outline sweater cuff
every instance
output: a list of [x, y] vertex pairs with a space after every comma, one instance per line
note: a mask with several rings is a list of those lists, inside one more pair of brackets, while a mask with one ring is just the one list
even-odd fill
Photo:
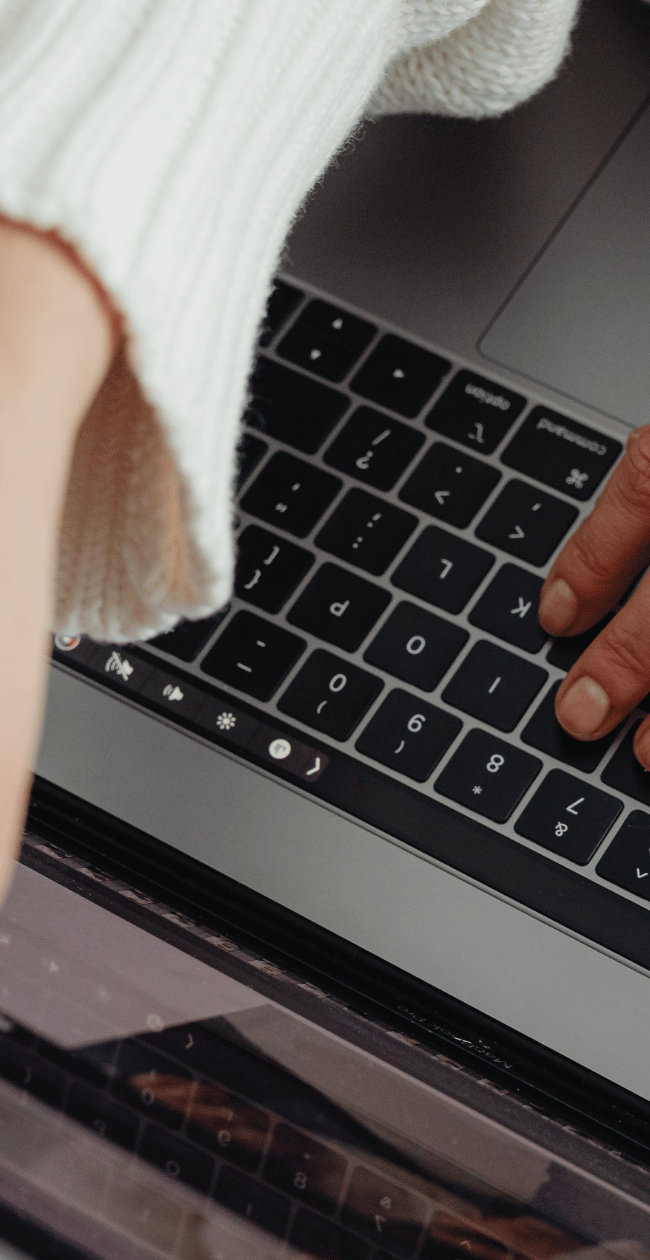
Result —
[[[570, 33], [576, 17], [579, 0], [475, 0], [458, 0], [448, 6], [456, 16], [462, 10], [463, 18], [447, 36], [434, 43], [405, 43], [389, 65], [386, 76], [369, 105], [369, 115], [430, 112], [457, 117], [477, 118], [500, 115], [528, 98], [547, 84], [557, 71], [568, 49]], [[419, 9], [425, 7], [438, 8], [435, 0], [413, 0]]]
[[94, 271], [124, 319], [126, 343], [78, 436], [61, 529], [55, 628], [66, 635], [81, 632], [116, 641], [151, 636], [183, 616], [206, 616], [228, 599], [232, 583], [231, 500], [235, 449], [258, 327], [283, 241], [305, 195], [358, 120], [397, 44], [395, 0], [195, 0], [191, 5], [172, 0], [58, 0], [0, 1], [0, 207], [9, 217], [60, 233]]

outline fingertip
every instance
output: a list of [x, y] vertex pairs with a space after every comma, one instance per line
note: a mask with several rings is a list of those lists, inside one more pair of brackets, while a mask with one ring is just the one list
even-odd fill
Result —
[[574, 592], [565, 579], [560, 577], [552, 580], [550, 584], [543, 588], [538, 612], [538, 617], [543, 629], [551, 635], [556, 636], [567, 634], [574, 622], [578, 612], [578, 600]]
[[612, 708], [609, 697], [597, 681], [587, 676], [582, 676], [570, 686], [567, 691], [558, 693], [555, 710], [557, 719], [568, 734], [579, 740], [589, 740], [597, 737]]
[[634, 738], [633, 745], [634, 754], [644, 770], [650, 771], [650, 720], [646, 719], [641, 724], [637, 730]]

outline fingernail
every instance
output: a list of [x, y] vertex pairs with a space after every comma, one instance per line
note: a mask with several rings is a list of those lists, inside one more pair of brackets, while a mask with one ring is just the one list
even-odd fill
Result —
[[556, 578], [544, 592], [541, 599], [539, 609], [539, 617], [545, 629], [554, 635], [559, 635], [564, 633], [569, 629], [575, 618], [578, 610], [578, 602], [574, 593], [566, 581], [561, 578]]
[[557, 707], [557, 717], [569, 733], [579, 738], [587, 738], [600, 727], [609, 712], [610, 702], [606, 693], [598, 683], [589, 677], [582, 677], [574, 683]]

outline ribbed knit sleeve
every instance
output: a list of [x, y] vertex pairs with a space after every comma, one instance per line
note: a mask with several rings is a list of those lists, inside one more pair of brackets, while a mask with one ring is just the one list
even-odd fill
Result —
[[[534, 94], [553, 77], [567, 52], [570, 34], [579, 6], [578, 0], [455, 0], [447, 7], [442, 0], [414, 0], [421, 16], [420, 37], [403, 43], [369, 107], [369, 114], [416, 112], [429, 112], [460, 117], [480, 117], [500, 115]], [[448, 33], [433, 40], [426, 35], [426, 9], [433, 19], [442, 6], [449, 9]]]
[[[14, 219], [59, 232], [94, 271], [124, 319], [125, 346], [81, 429], [75, 451], [61, 529], [54, 628], [118, 641], [153, 635], [183, 616], [205, 616], [229, 598], [232, 578], [231, 497], [236, 442], [260, 319], [285, 236], [303, 199], [374, 98], [375, 111], [422, 107], [476, 113], [481, 90], [489, 103], [509, 99], [481, 20], [500, 13], [523, 14], [516, 46], [520, 57], [523, 28], [535, 32], [534, 7], [557, 14], [555, 49], [562, 49], [571, 0], [339, 0], [0, 0], [0, 210]], [[454, 38], [462, 39], [451, 87], [438, 62], [428, 61], [424, 88], [412, 58], [434, 58], [436, 43], [447, 68]], [[475, 91], [472, 47], [480, 50], [480, 91]]]

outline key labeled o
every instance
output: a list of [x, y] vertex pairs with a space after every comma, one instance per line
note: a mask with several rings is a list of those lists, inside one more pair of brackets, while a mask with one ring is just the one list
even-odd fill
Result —
[[408, 641], [406, 645], [406, 649], [409, 654], [416, 655], [421, 653], [426, 648], [426, 639], [421, 635], [413, 635]]

